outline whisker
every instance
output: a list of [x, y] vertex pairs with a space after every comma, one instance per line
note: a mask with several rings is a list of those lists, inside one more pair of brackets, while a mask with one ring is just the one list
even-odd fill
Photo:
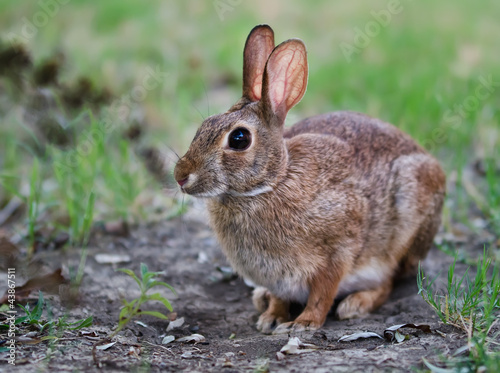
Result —
[[202, 120], [205, 120], [205, 118], [198, 108], [193, 104], [192, 103], [192, 107], [197, 111], [200, 116], [201, 116]]
[[179, 160], [180, 160], [181, 157], [179, 156], [173, 148], [167, 145], [167, 147], [172, 153], [176, 155], [178, 161]]

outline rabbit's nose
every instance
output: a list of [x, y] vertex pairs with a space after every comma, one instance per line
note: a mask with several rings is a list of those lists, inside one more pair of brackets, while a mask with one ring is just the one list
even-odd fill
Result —
[[180, 186], [181, 187], [186, 184], [189, 178], [190, 177], [188, 177], [178, 180], [177, 181]]

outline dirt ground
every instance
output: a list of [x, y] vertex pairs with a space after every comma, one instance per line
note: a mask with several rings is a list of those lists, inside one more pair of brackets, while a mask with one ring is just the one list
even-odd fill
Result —
[[[417, 293], [416, 281], [412, 279], [397, 284], [388, 302], [374, 313], [363, 319], [339, 321], [331, 315], [322, 329], [315, 332], [303, 332], [296, 335], [303, 342], [316, 345], [318, 350], [297, 355], [286, 355], [282, 360], [277, 359], [277, 353], [288, 341], [289, 335], [262, 335], [254, 328], [258, 315], [251, 302], [251, 289], [240, 279], [224, 270], [227, 264], [210, 230], [205, 224], [203, 209], [196, 207], [183, 217], [148, 226], [133, 227], [128, 237], [118, 237], [106, 234], [96, 234], [91, 242], [78, 304], [69, 311], [70, 319], [78, 320], [93, 315], [94, 323], [84, 332], [95, 332], [92, 337], [82, 335], [80, 331], [68, 332], [54, 342], [17, 345], [16, 367], [6, 365], [7, 353], [0, 355], [0, 372], [76, 371], [96, 372], [103, 370], [113, 372], [131, 371], [242, 372], [247, 371], [270, 372], [354, 372], [408, 372], [413, 367], [423, 368], [422, 358], [436, 362], [440, 352], [451, 353], [466, 343], [466, 336], [458, 330], [440, 323], [436, 315]], [[130, 277], [114, 269], [124, 267], [138, 271], [141, 262], [146, 263], [152, 271], [166, 271], [161, 280], [170, 284], [177, 290], [177, 296], [172, 296], [166, 288], [159, 290], [172, 302], [177, 319], [184, 318], [185, 322], [181, 327], [167, 331], [168, 321], [143, 316], [140, 324], [132, 323], [114, 338], [115, 344], [110, 348], [93, 352], [93, 344], [106, 338], [117, 324], [122, 297], [131, 300], [139, 294], [136, 284]], [[386, 327], [404, 323], [427, 324], [443, 333], [425, 334], [421, 331], [407, 330], [410, 338], [402, 343], [393, 343], [375, 338], [350, 342], [337, 342], [340, 337], [357, 332], [370, 331], [382, 334]], [[69, 269], [78, 265], [81, 253], [77, 250], [55, 250], [41, 254], [37, 261], [43, 262], [47, 270], [62, 267], [64, 275], [69, 279]], [[428, 275], [432, 276], [447, 269], [453, 258], [434, 248], [423, 264]], [[173, 342], [162, 346], [162, 339], [169, 334], [177, 338], [195, 333], [205, 336], [205, 342], [194, 344]], [[97, 254], [128, 255], [130, 259], [118, 264], [100, 264], [96, 259]], [[59, 317], [64, 311], [60, 296], [48, 296], [54, 316]], [[148, 310], [166, 311], [158, 301], [149, 304]], [[460, 273], [466, 265], [457, 264]]]

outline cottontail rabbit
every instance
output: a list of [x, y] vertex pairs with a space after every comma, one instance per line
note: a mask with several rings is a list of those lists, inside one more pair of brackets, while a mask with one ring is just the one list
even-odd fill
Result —
[[[206, 198], [211, 223], [225, 254], [236, 271], [259, 286], [254, 293], [254, 302], [262, 312], [256, 327], [263, 332], [283, 332], [321, 328], [336, 297], [347, 296], [338, 304], [337, 315], [341, 319], [363, 316], [383, 304], [390, 294], [395, 277], [412, 272], [419, 260], [424, 258], [438, 229], [445, 191], [445, 176], [438, 162], [413, 140], [394, 126], [358, 113], [350, 112], [335, 112], [304, 119], [290, 128], [284, 128], [286, 113], [300, 101], [306, 90], [308, 71], [305, 46], [300, 39], [290, 39], [274, 48], [274, 33], [268, 25], [259, 25], [252, 30], [245, 44], [243, 74], [243, 97], [225, 113], [209, 117], [202, 123], [187, 152], [176, 164], [174, 175], [183, 192], [198, 197]], [[289, 322], [289, 305], [291, 301], [305, 303], [305, 310], [294, 320]]]

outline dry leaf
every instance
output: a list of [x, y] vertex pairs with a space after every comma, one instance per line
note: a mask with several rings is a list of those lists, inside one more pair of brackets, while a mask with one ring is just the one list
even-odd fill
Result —
[[168, 325], [166, 330], [167, 332], [173, 330], [173, 329], [181, 327], [184, 323], [184, 319], [185, 318], [181, 317], [175, 320], [170, 322]]
[[[311, 344], [301, 342], [299, 338], [297, 337], [291, 337], [288, 341], [286, 345], [281, 348], [280, 352], [286, 354], [298, 354], [310, 352], [314, 351], [319, 348], [318, 346]], [[310, 347], [308, 348], [302, 348], [304, 347]]]
[[205, 337], [199, 334], [192, 334], [192, 335], [180, 338], [177, 340], [178, 342], [195, 343], [203, 342], [205, 341]]
[[398, 331], [396, 331], [394, 335], [394, 337], [397, 343], [402, 343], [406, 338], [407, 340], [407, 335], [402, 334]]
[[167, 344], [174, 341], [175, 339], [176, 338], [172, 335], [169, 335], [164, 337], [161, 343], [163, 344]]
[[129, 255], [123, 254], [124, 255], [118, 254], [112, 254], [100, 253], [95, 255], [95, 260], [100, 264], [110, 264], [127, 263], [131, 261], [131, 257]]
[[112, 343], [108, 343], [103, 345], [96, 346], [96, 349], [99, 350], [106, 350], [113, 346], [116, 342], [110, 342]]
[[344, 336], [339, 339], [338, 342], [347, 342], [354, 341], [360, 339], [366, 339], [374, 337], [378, 338], [383, 339], [379, 334], [372, 332], [359, 332], [354, 334], [346, 335]]
[[400, 325], [395, 325], [385, 329], [384, 332], [384, 336], [387, 341], [391, 342], [395, 340], [399, 343], [403, 341], [406, 337], [406, 335], [399, 333], [399, 329], [404, 328], [411, 328], [421, 330], [425, 333], [432, 333], [430, 326], [425, 324], [421, 325], [409, 324], [398, 324]]

